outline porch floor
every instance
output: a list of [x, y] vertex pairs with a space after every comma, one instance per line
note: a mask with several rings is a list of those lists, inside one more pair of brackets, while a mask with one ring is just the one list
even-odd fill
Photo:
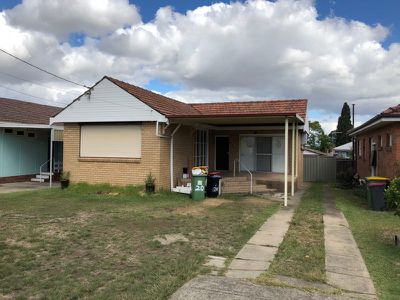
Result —
[[[280, 181], [284, 182], [284, 174], [282, 173], [252, 172], [254, 181], [255, 180], [278, 181]], [[234, 177], [234, 176], [233, 172], [229, 171], [219, 171], [221, 176], [224, 178], [225, 177]], [[239, 171], [241, 172], [236, 172], [236, 177], [245, 177], [250, 178], [250, 174], [248, 172], [244, 171]], [[288, 178], [288, 182], [291, 182], [291, 177], [292, 177], [289, 173]], [[297, 176], [295, 176], [295, 181], [297, 180]]]
[[[279, 192], [284, 192], [284, 173], [276, 173], [256, 172], [252, 172], [253, 178], [253, 185], [263, 186], [267, 189], [271, 189], [275, 190]], [[226, 171], [228, 172], [221, 172], [222, 180], [223, 182], [229, 181], [235, 178], [241, 178], [245, 177], [246, 181], [250, 181], [250, 174], [247, 172], [237, 172], [235, 177], [232, 172]], [[290, 192], [291, 186], [291, 174], [288, 177], [288, 189]], [[297, 191], [297, 176], [295, 176], [295, 191]]]

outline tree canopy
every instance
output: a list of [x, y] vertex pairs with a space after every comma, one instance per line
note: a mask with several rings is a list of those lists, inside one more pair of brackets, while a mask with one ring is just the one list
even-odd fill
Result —
[[338, 118], [338, 122], [336, 131], [334, 135], [335, 146], [339, 146], [347, 143], [351, 141], [351, 137], [348, 135], [348, 131], [353, 128], [353, 126], [351, 121], [351, 117], [350, 108], [346, 101], [342, 108], [340, 117]]
[[330, 137], [326, 135], [319, 122], [320, 121], [310, 121], [309, 126], [309, 133], [307, 143], [308, 147], [312, 149], [324, 152], [329, 152], [332, 148], [333, 146]]

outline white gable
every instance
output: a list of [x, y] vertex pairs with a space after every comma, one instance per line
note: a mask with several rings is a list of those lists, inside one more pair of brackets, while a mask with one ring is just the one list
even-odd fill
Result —
[[166, 118], [155, 110], [105, 78], [96, 85], [91, 91], [90, 95], [84, 95], [78, 100], [74, 102], [55, 117], [50, 119], [50, 124], [56, 123], [93, 122], [123, 122], [156, 121], [166, 121]]

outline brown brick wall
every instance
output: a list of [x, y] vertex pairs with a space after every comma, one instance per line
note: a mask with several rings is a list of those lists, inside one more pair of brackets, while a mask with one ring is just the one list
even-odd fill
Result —
[[[115, 185], [143, 184], [146, 176], [151, 172], [156, 178], [156, 184], [157, 188], [170, 189], [170, 172], [169, 168], [170, 150], [170, 139], [157, 137], [155, 133], [155, 122], [146, 122], [142, 124], [142, 159], [134, 159], [80, 158], [80, 124], [65, 124], [64, 129], [64, 170], [71, 172], [71, 182], [108, 183]], [[190, 171], [194, 163], [194, 150], [195, 128], [187, 126], [181, 126], [174, 136], [174, 186], [182, 176], [182, 170], [185, 166]], [[229, 135], [230, 139], [230, 170], [233, 171], [233, 159], [239, 157], [239, 135], [247, 132], [245, 131], [236, 132], [230, 131], [209, 131], [209, 166], [211, 170], [214, 169], [214, 149], [215, 135]], [[303, 175], [302, 156], [299, 143], [298, 155], [299, 159], [298, 182], [301, 183]], [[291, 155], [291, 133], [289, 139], [289, 155]], [[166, 131], [168, 136], [174, 128], [173, 126]], [[289, 175], [291, 168], [291, 163], [289, 160]], [[272, 132], [268, 131], [270, 133], [279, 133], [279, 131]], [[257, 133], [267, 133], [260, 131]]]
[[[365, 141], [365, 155], [359, 155], [358, 148], [358, 143], [356, 143], [357, 165], [357, 171], [361, 178], [362, 177], [371, 176], [371, 168], [370, 164], [371, 160], [371, 154], [369, 142], [369, 139], [376, 143], [377, 155], [377, 176], [387, 177], [391, 178], [395, 177], [395, 164], [400, 158], [400, 128], [395, 124], [392, 124], [361, 134], [356, 137], [356, 141], [360, 141], [361, 145], [363, 140]], [[386, 147], [387, 139], [387, 134], [392, 134], [392, 147]], [[383, 140], [383, 147], [379, 147], [378, 138], [379, 134]]]
[[106, 183], [114, 185], [144, 184], [145, 177], [151, 172], [156, 179], [157, 188], [162, 186], [169, 187], [166, 183], [170, 178], [166, 178], [169, 171], [162, 170], [162, 175], [160, 166], [164, 164], [160, 153], [162, 148], [164, 152], [170, 143], [164, 139], [157, 137], [155, 133], [155, 122], [146, 122], [142, 124], [142, 155], [141, 159], [112, 159], [108, 158], [100, 159], [80, 158], [80, 124], [65, 124], [64, 129], [64, 170], [71, 172], [71, 182]]

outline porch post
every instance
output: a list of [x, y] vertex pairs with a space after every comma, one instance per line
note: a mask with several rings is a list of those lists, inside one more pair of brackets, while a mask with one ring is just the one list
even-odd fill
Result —
[[[295, 144], [296, 154], [297, 155], [299, 154], [298, 149], [299, 151], [298, 146], [299, 148], [298, 139], [299, 139], [298, 136], [299, 135], [298, 128], [298, 123], [296, 122], [295, 140]], [[298, 175], [298, 158], [296, 155], [296, 160], [295, 173], [296, 178]]]
[[284, 162], [285, 160], [284, 169], [284, 204], [285, 208], [287, 206], [288, 182], [288, 118], [286, 115], [285, 120], [285, 157]]
[[291, 173], [291, 196], [294, 196], [295, 184], [294, 180], [295, 178], [295, 159], [297, 160], [295, 156], [295, 122], [293, 122], [292, 125], [292, 142], [291, 144], [292, 150]]
[[50, 135], [50, 149], [49, 170], [50, 171], [49, 178], [49, 186], [51, 189], [52, 185], [53, 169], [53, 146], [54, 134], [54, 130], [55, 129], [51, 128]]

